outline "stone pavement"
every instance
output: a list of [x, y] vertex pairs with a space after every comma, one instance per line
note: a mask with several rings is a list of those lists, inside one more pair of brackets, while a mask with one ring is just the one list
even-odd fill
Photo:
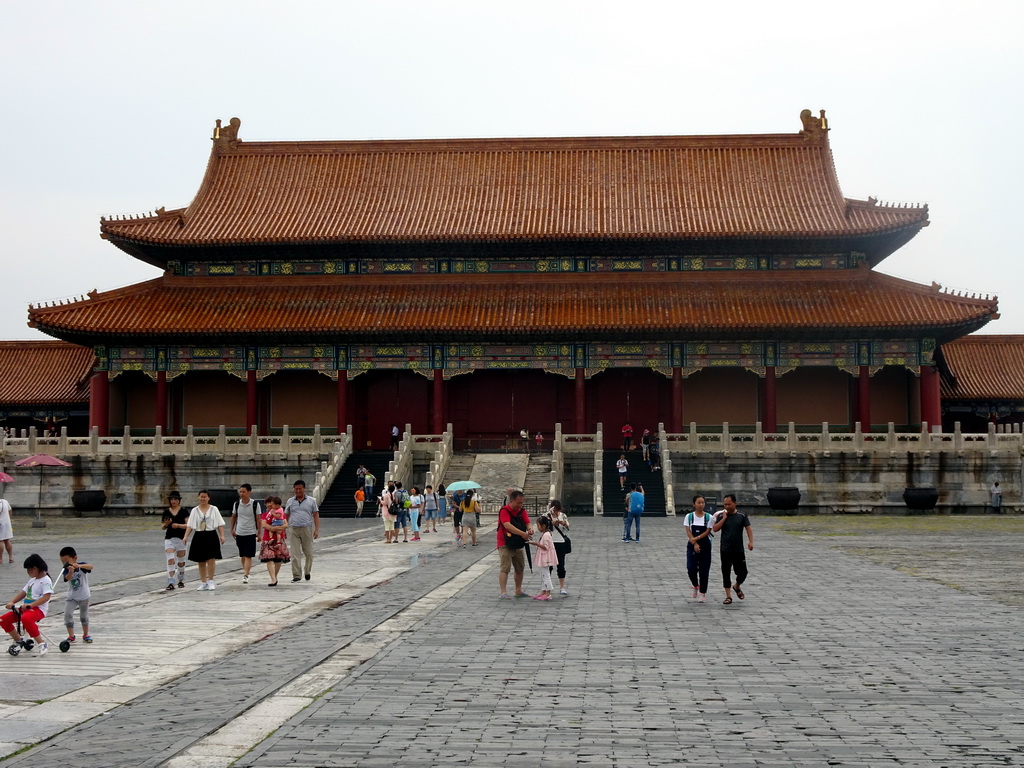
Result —
[[[106, 714], [93, 717], [6, 761], [6, 765], [144, 766], [360, 766], [505, 765], [938, 766], [1024, 766], [1024, 619], [1019, 610], [773, 530], [770, 519], [754, 517], [755, 543], [746, 600], [724, 607], [716, 553], [708, 604], [692, 601], [680, 550], [680, 519], [645, 519], [643, 544], [622, 544], [620, 522], [613, 519], [573, 519], [574, 551], [569, 558], [570, 596], [552, 601], [497, 601], [496, 562], [491, 546], [456, 550], [445, 535], [416, 544], [384, 546], [354, 523], [318, 561], [316, 585], [267, 597], [237, 583], [215, 594], [168, 594], [172, 604], [192, 607], [152, 626], [155, 637], [172, 625], [179, 644], [140, 660], [138, 666], [37, 706], [3, 694], [13, 712], [0, 719], [0, 741], [26, 743], [13, 737], [45, 706], [66, 710], [71, 723], [98, 700]], [[135, 632], [147, 595], [96, 608], [107, 636]], [[111, 642], [44, 657], [8, 659], [5, 668], [55, 667], [86, 656], [116, 653]], [[136, 675], [140, 689], [120, 691], [124, 705], [109, 701], [116, 675]], [[185, 673], [145, 689], [161, 670], [177, 668]], [[535, 592], [540, 577], [527, 574], [528, 590]]]

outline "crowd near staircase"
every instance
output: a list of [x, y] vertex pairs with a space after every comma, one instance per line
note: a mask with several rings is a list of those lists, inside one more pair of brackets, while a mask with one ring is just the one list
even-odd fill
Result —
[[[352, 453], [343, 465], [320, 505], [320, 513], [322, 517], [355, 517], [355, 502], [353, 496], [357, 487], [356, 470], [361, 464], [376, 477], [374, 492], [378, 495], [382, 492], [383, 480], [394, 454], [389, 451], [358, 451]], [[376, 505], [373, 499], [367, 498], [364, 507], [363, 516], [376, 516]]]
[[643, 460], [641, 450], [635, 449], [626, 453], [626, 458], [629, 463], [626, 486], [626, 491], [619, 488], [619, 475], [616, 465], [622, 450], [605, 450], [603, 457], [603, 493], [604, 517], [622, 517], [624, 513], [624, 499], [630, 483], [635, 482], [643, 485], [645, 494], [645, 516], [666, 516], [666, 506], [663, 477], [660, 471], [652, 472]]

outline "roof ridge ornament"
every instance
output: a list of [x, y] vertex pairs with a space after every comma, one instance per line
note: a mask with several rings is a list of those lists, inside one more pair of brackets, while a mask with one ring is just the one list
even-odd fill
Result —
[[803, 109], [800, 114], [802, 129], [799, 133], [808, 141], [813, 141], [817, 142], [825, 140], [829, 127], [824, 108], [819, 111], [819, 117], [813, 117], [811, 110]]
[[223, 126], [220, 118], [215, 121], [215, 126], [212, 138], [215, 149], [234, 149], [238, 142], [238, 132], [241, 122], [238, 117], [234, 117], [229, 120], [228, 125]]

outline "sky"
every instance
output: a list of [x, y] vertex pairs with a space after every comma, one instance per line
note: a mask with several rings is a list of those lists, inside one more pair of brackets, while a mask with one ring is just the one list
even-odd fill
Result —
[[99, 239], [99, 216], [185, 207], [200, 188], [215, 120], [240, 116], [242, 140], [796, 133], [801, 109], [826, 110], [837, 174], [846, 197], [929, 204], [931, 225], [880, 265], [881, 271], [918, 282], [1000, 297], [1000, 319], [985, 326], [984, 333], [1024, 333], [1024, 284], [1017, 229], [1024, 164], [1017, 134], [1022, 121], [1023, 3], [857, 2], [634, 2], [501, 0], [463, 2], [262, 0], [168, 3], [53, 0], [43, 3], [0, 3], [0, 232], [0, 339], [47, 338], [27, 326], [27, 305], [82, 296], [158, 277], [160, 272]]

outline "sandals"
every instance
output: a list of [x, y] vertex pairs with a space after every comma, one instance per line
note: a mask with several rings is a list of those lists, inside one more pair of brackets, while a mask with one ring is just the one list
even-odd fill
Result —
[[724, 605], [732, 604], [733, 600], [731, 597], [726, 597], [723, 602]]
[[745, 596], [738, 583], [733, 585], [733, 589], [740, 600], [743, 600]]

